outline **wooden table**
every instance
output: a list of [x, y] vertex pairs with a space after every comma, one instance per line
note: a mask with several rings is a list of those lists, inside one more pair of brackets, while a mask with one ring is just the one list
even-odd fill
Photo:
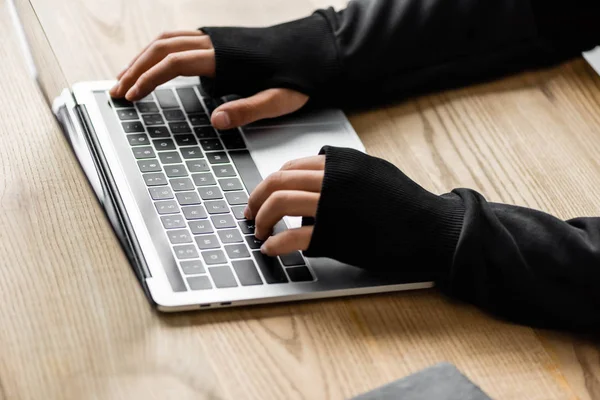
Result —
[[[159, 315], [148, 306], [119, 246], [67, 144], [25, 70], [4, 2], [0, 0], [0, 316], [0, 399], [295, 399], [342, 399], [364, 392], [440, 361], [451, 361], [495, 399], [600, 399], [600, 354], [595, 343], [570, 336], [502, 323], [472, 307], [451, 302], [433, 291], [414, 292], [175, 315]], [[370, 153], [390, 160], [425, 187], [439, 194], [459, 186], [480, 190], [488, 199], [539, 208], [565, 218], [583, 215], [600, 215], [600, 134], [600, 80], [581, 59], [560, 67], [454, 92], [427, 96], [373, 111], [349, 115]], [[215, 24], [265, 25], [305, 15], [326, 4], [342, 5], [342, 1], [308, 0], [110, 0], [33, 0], [69, 81], [112, 78], [140, 47], [163, 30]]]

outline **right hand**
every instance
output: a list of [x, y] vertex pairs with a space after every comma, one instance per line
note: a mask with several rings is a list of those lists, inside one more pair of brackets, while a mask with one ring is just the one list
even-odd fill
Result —
[[[111, 96], [118, 98], [124, 97], [131, 101], [137, 101], [149, 94], [158, 86], [178, 76], [199, 76], [214, 77], [216, 72], [215, 52], [209, 36], [200, 31], [177, 31], [162, 34], [143, 49], [117, 77], [118, 82], [110, 91]], [[305, 105], [309, 98], [304, 94], [293, 90], [281, 88], [269, 88], [250, 97], [228, 102], [217, 108], [211, 116], [211, 122], [216, 129], [229, 129], [244, 125], [262, 119], [278, 117], [296, 111]]]

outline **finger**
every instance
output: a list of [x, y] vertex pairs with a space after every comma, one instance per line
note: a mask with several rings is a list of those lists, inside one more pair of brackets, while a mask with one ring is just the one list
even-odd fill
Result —
[[325, 170], [325, 155], [319, 155], [317, 156], [310, 156], [289, 161], [284, 164], [280, 170], [284, 171], [291, 170]]
[[244, 213], [245, 217], [251, 220], [264, 203], [274, 192], [282, 190], [293, 190], [319, 193], [323, 182], [323, 171], [277, 171], [269, 176], [258, 185], [253, 191], [249, 198], [247, 207]]
[[169, 38], [176, 37], [200, 36], [204, 36], [205, 34], [204, 32], [198, 31], [184, 30], [186, 31], [173, 31], [165, 32], [161, 34], [155, 39], [149, 42], [129, 63], [117, 76], [117, 78], [119, 81], [124, 74], [133, 64], [139, 57], [142, 54], [156, 41]]
[[274, 88], [260, 92], [250, 97], [229, 102], [222, 105], [215, 110], [212, 115], [212, 123], [215, 128], [220, 129], [228, 129], [245, 125], [258, 120], [278, 117], [296, 111], [306, 104], [308, 97], [304, 94], [293, 90], [280, 88]]
[[157, 64], [141, 75], [137, 81], [130, 90], [126, 93], [125, 98], [130, 101], [136, 101], [146, 96], [150, 93], [158, 86], [178, 76], [186, 76], [209, 75], [214, 73], [214, 50], [192, 50], [183, 52], [175, 53], [170, 54]]
[[321, 194], [301, 191], [277, 191], [268, 198], [257, 212], [255, 222], [255, 236], [261, 240], [266, 240], [270, 234], [275, 224], [285, 216], [315, 216], [320, 195]]
[[261, 247], [261, 252], [270, 256], [284, 255], [299, 250], [303, 251], [307, 249], [310, 243], [314, 227], [312, 226], [306, 226], [296, 229], [289, 229], [268, 238]]
[[179, 37], [157, 40], [141, 55], [119, 80], [111, 92], [116, 97], [123, 96], [135, 83], [142, 74], [162, 60], [170, 54], [189, 50], [210, 49], [210, 41], [206, 35], [199, 37]]

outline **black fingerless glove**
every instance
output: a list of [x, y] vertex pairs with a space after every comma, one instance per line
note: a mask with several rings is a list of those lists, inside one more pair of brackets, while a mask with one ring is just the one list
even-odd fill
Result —
[[437, 196], [422, 188], [389, 162], [367, 155], [356, 150], [325, 146], [320, 153], [326, 155], [325, 173], [320, 201], [314, 220], [304, 219], [303, 225], [314, 223], [314, 231], [309, 247], [304, 253], [306, 257], [326, 257], [386, 275], [410, 276], [417, 280], [435, 280], [451, 266], [454, 252], [461, 230], [465, 210], [462, 200], [455, 194]]

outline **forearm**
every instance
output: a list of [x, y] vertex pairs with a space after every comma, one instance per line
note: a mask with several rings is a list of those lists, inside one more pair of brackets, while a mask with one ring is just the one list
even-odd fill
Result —
[[449, 295], [465, 300], [506, 318], [531, 325], [582, 330], [600, 330], [600, 296], [597, 287], [600, 282], [600, 218], [581, 218], [564, 221], [540, 211], [503, 204], [489, 203], [479, 194], [470, 190], [457, 190], [466, 208], [463, 227], [451, 265], [440, 278], [439, 285]]
[[266, 28], [203, 27], [213, 40], [217, 61], [217, 79], [205, 81], [217, 95], [233, 93], [247, 95], [268, 87], [289, 87], [321, 100], [341, 104], [351, 100], [373, 102], [366, 96], [401, 97], [415, 93], [452, 87], [489, 79], [530, 68], [547, 66], [569, 59], [592, 47], [599, 42], [600, 25], [592, 22], [590, 17], [600, 11], [600, 5], [590, 1], [580, 0], [568, 3], [538, 0], [354, 0], [343, 10], [323, 9], [306, 18]]
[[433, 279], [443, 292], [507, 319], [529, 325], [589, 331], [600, 330], [600, 293], [597, 288], [600, 281], [600, 217], [563, 221], [540, 211], [503, 204], [489, 203], [479, 194], [471, 190], [459, 189], [439, 197], [422, 188], [390, 163], [352, 150], [326, 147], [323, 151], [326, 155], [325, 174], [311, 242], [305, 254], [310, 257], [328, 257], [384, 275], [397, 275], [421, 281]]

